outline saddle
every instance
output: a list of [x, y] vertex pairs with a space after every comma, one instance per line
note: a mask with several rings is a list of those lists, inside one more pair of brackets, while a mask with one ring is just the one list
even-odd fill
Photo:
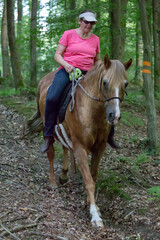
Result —
[[71, 93], [73, 89], [76, 84], [76, 82], [74, 81], [82, 79], [87, 72], [79, 69], [78, 68], [74, 68], [72, 72], [69, 74], [70, 82], [64, 91], [64, 92], [61, 99], [59, 107], [58, 115], [58, 119], [57, 119], [59, 123], [62, 123], [64, 121], [66, 110], [68, 106], [71, 99]]

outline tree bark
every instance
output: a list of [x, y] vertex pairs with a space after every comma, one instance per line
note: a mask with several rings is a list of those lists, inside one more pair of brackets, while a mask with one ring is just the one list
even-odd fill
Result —
[[111, 24], [110, 28], [111, 32], [111, 58], [113, 59], [117, 59], [121, 60], [122, 59], [121, 52], [122, 48], [121, 47], [121, 19], [120, 21], [121, 15], [121, 0], [110, 0], [110, 12]]
[[121, 61], [124, 62], [125, 45], [126, 35], [126, 18], [127, 8], [128, 0], [121, 0]]
[[134, 83], [137, 85], [143, 86], [142, 68], [143, 60], [143, 47], [142, 36], [140, 35], [141, 31], [139, 16], [137, 16], [138, 18], [136, 24], [136, 68], [135, 72]]
[[17, 50], [16, 42], [15, 37], [15, 33], [14, 16], [14, 0], [7, 0], [7, 16], [8, 34], [9, 44], [11, 60], [12, 70], [14, 79], [14, 83], [16, 90], [19, 87], [23, 86], [23, 82], [21, 72]]
[[18, 16], [17, 31], [17, 35], [18, 37], [21, 36], [22, 24], [22, 17], [23, 13], [22, 0], [17, 0], [18, 10]]
[[152, 47], [151, 41], [150, 26], [149, 28], [148, 21], [146, 7], [146, 2], [143, 0], [138, 0], [139, 2], [140, 14], [141, 26], [143, 42], [143, 51], [144, 49], [143, 58], [143, 69], [144, 89], [146, 99], [147, 119], [148, 119], [147, 124], [147, 132], [149, 143], [149, 147], [152, 149], [156, 149], [158, 144], [157, 127], [156, 118], [156, 114], [154, 98], [153, 86], [151, 74], [151, 68], [152, 52], [151, 45]]
[[10, 79], [11, 77], [10, 65], [10, 61], [8, 49], [8, 39], [7, 22], [7, 15], [6, 0], [4, 0], [3, 13], [1, 27], [1, 40], [2, 56], [3, 73], [3, 77], [6, 78]]
[[36, 86], [37, 84], [37, 55], [36, 51], [37, 41], [37, 14], [38, 4], [38, 0], [32, 0], [31, 17], [30, 35], [30, 85], [32, 86]]
[[152, 0], [153, 14], [153, 32], [154, 50], [154, 86], [155, 92], [158, 91], [160, 91], [160, 40], [158, 34], [159, 36], [160, 26], [160, 2], [156, 0]]

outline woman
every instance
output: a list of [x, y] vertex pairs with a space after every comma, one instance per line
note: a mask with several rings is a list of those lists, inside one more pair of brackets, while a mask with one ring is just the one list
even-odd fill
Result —
[[[85, 74], [92, 68], [94, 64], [100, 61], [100, 45], [99, 38], [91, 32], [93, 26], [97, 21], [93, 12], [88, 10], [83, 12], [79, 16], [79, 28], [65, 31], [60, 40], [55, 54], [55, 59], [60, 65], [53, 81], [48, 90], [46, 99], [45, 118], [45, 122], [44, 135], [45, 141], [42, 147], [41, 152], [43, 153], [47, 152], [54, 141], [54, 137], [53, 136], [56, 123], [57, 116], [59, 108], [59, 103], [64, 90], [69, 83], [69, 74], [73, 71], [74, 67], [81, 69], [82, 73]], [[113, 132], [108, 139], [110, 139], [108, 142], [112, 147], [119, 148], [117, 144], [113, 139]]]

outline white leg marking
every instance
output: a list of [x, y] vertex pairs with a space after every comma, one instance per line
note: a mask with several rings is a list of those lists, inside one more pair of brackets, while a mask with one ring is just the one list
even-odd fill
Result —
[[98, 211], [97, 213], [97, 209], [95, 205], [91, 204], [90, 207], [90, 213], [92, 217], [91, 222], [98, 222], [103, 220], [99, 217]]

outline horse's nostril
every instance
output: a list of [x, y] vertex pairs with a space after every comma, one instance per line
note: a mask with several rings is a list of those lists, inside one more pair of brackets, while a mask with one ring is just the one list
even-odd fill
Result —
[[111, 112], [110, 114], [109, 112], [109, 121], [112, 122], [114, 120], [115, 114]]
[[118, 119], [118, 122], [121, 118], [121, 115]]
[[113, 113], [110, 113], [109, 116], [110, 119], [114, 118], [113, 117]]

